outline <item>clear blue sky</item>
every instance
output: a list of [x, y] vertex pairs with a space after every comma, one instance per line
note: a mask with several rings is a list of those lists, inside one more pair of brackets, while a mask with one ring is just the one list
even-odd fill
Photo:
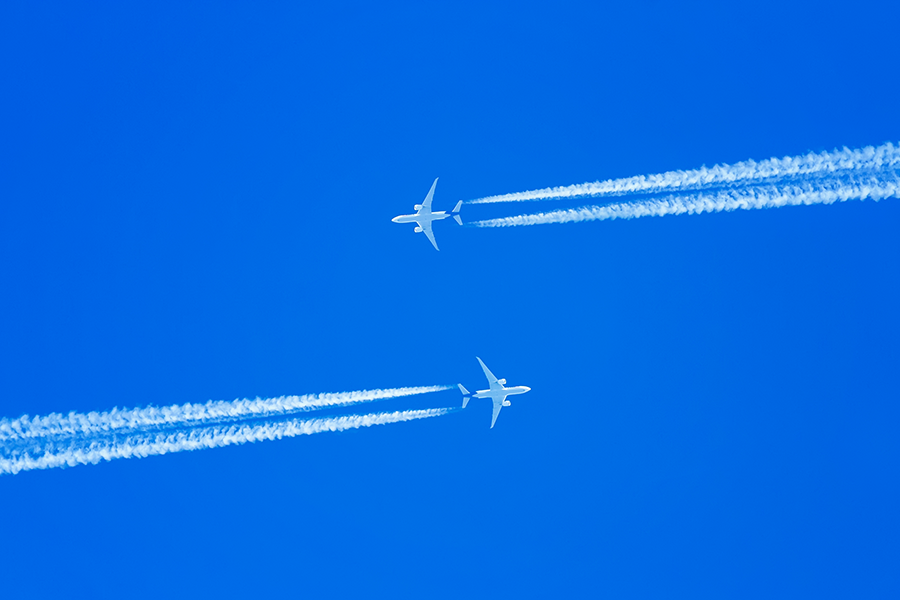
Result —
[[[420, 201], [437, 175], [436, 210], [460, 199], [755, 158], [900, 141], [898, 7], [891, 2], [640, 2], [616, 8], [587, 4], [324, 4], [311, 8], [228, 4], [4, 3], [0, 18], [0, 416], [412, 385], [485, 384], [475, 354], [511, 383], [531, 386], [489, 430], [490, 409], [483, 403], [437, 419], [334, 434], [0, 477], [0, 595], [4, 598], [397, 597], [827, 598], [900, 597], [900, 451], [897, 365], [900, 358], [900, 200], [500, 230], [435, 225], [441, 252], [390, 219]], [[460, 394], [449, 392], [377, 404], [379, 410], [457, 405]], [[469, 220], [509, 214], [510, 206], [466, 206]]]

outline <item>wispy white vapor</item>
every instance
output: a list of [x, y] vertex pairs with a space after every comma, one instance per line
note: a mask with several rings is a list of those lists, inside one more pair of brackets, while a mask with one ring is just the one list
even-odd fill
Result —
[[199, 425], [245, 418], [264, 418], [326, 408], [421, 394], [446, 390], [453, 386], [425, 386], [302, 395], [271, 398], [239, 399], [232, 401], [211, 401], [200, 403], [128, 409], [115, 408], [109, 411], [82, 413], [72, 412], [65, 414], [54, 413], [44, 416], [31, 417], [27, 415], [14, 419], [0, 419], [0, 443], [48, 436], [71, 435], [85, 435], [94, 433], [162, 426]]
[[647, 194], [679, 190], [699, 189], [745, 183], [778, 182], [777, 179], [846, 172], [900, 168], [900, 146], [888, 143], [877, 147], [866, 147], [858, 149], [844, 149], [792, 157], [774, 158], [758, 161], [750, 160], [733, 164], [639, 176], [493, 196], [467, 201], [472, 204], [561, 199], [590, 196], [612, 196], [636, 193]]
[[67, 444], [60, 444], [50, 441], [35, 450], [8, 450], [0, 454], [0, 474], [15, 474], [22, 471], [91, 464], [122, 458], [142, 458], [148, 456], [294, 437], [330, 431], [340, 431], [440, 416], [458, 410], [454, 408], [441, 408], [302, 420], [295, 419], [267, 423], [200, 427], [173, 432], [135, 433], [128, 435], [108, 434], [101, 438], [72, 440]]
[[602, 205], [477, 221], [470, 224], [479, 227], [505, 227], [615, 219], [629, 219], [642, 217], [729, 211], [741, 209], [757, 209], [799, 205], [828, 204], [850, 200], [877, 200], [900, 195], [900, 178], [895, 172], [878, 176], [785, 185], [763, 185], [716, 192], [666, 196], [658, 199]]

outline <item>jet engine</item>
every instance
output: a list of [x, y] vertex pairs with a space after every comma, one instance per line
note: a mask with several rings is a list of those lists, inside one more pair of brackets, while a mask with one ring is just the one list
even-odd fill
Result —
[[508, 400], [504, 400], [502, 404], [505, 407], [511, 406], [511, 402]]
[[499, 384], [504, 385], [508, 382], [507, 381], [504, 377], [504, 379], [499, 379], [498, 382]]
[[423, 230], [421, 226], [416, 226], [414, 230], [415, 233], [421, 233]]
[[415, 205], [414, 206], [414, 210], [418, 211], [421, 210], [422, 206], [423, 205], [417, 204]]

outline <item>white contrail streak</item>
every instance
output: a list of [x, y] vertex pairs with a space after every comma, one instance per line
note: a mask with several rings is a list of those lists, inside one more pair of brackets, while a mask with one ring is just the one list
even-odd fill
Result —
[[0, 474], [15, 474], [22, 471], [91, 464], [122, 458], [139, 458], [170, 453], [212, 448], [269, 440], [274, 440], [331, 431], [339, 431], [441, 416], [459, 409], [453, 408], [441, 408], [302, 420], [296, 419], [271, 423], [202, 427], [173, 432], [137, 433], [125, 436], [108, 435], [104, 438], [92, 440], [74, 440], [68, 445], [57, 448], [57, 444], [50, 442], [44, 445], [39, 452], [7, 451], [7, 456], [0, 456]]
[[477, 221], [470, 224], [479, 227], [505, 227], [615, 219], [629, 219], [642, 217], [729, 211], [741, 209], [757, 209], [799, 205], [828, 204], [850, 200], [877, 200], [900, 195], [900, 177], [895, 173], [878, 177], [855, 178], [851, 181], [837, 179], [825, 182], [790, 185], [766, 185], [716, 192], [666, 196], [659, 199], [611, 204]]
[[698, 189], [752, 182], [765, 182], [778, 183], [779, 179], [846, 172], [900, 168], [900, 146], [889, 143], [880, 146], [857, 149], [844, 149], [791, 157], [775, 158], [759, 161], [746, 161], [728, 165], [719, 165], [690, 170], [676, 171], [560, 187], [486, 197], [466, 202], [472, 204], [561, 199], [590, 196], [611, 196], [638, 193], [647, 194], [678, 190]]
[[212, 424], [224, 420], [233, 420], [245, 418], [263, 418], [320, 409], [447, 390], [453, 386], [426, 386], [368, 390], [348, 392], [312, 394], [299, 396], [284, 396], [273, 398], [239, 399], [232, 401], [209, 401], [205, 403], [126, 409], [115, 408], [109, 411], [84, 413], [71, 412], [67, 414], [54, 413], [44, 416], [31, 417], [26, 415], [16, 419], [0, 419], [0, 443], [50, 436], [69, 435], [83, 435], [121, 430], [152, 427]]

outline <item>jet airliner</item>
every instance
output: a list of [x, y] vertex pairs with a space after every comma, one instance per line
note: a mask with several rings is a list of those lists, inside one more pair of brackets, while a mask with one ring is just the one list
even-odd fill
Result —
[[505, 387], [506, 379], [497, 379], [480, 358], [476, 357], [483, 370], [486, 377], [489, 383], [490, 389], [478, 391], [471, 395], [462, 384], [457, 384], [463, 395], [463, 409], [471, 398], [490, 398], [493, 403], [493, 408], [491, 428], [493, 428], [502, 407], [512, 405], [506, 398], [510, 395], [524, 394], [532, 389], [524, 386]]
[[432, 221], [441, 220], [451, 216], [455, 219], [458, 224], [462, 226], [462, 221], [459, 213], [462, 205], [462, 201], [458, 202], [453, 210], [449, 212], [443, 211], [432, 212], [431, 208], [433, 196], [438, 179], [436, 178], [431, 188], [422, 204], [416, 204], [414, 207], [416, 214], [397, 216], [391, 220], [396, 223], [410, 223], [414, 222], [418, 225], [414, 230], [415, 233], [424, 233], [436, 249], [439, 250], [432, 229]]

